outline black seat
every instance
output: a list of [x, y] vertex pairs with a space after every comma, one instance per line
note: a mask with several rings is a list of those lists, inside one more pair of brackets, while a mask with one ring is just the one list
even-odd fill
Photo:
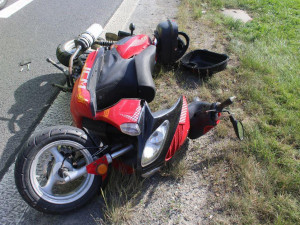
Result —
[[144, 99], [148, 102], [150, 102], [154, 99], [156, 91], [154, 82], [153, 81], [152, 74], [154, 69], [156, 52], [156, 47], [152, 45], [135, 57], [135, 61], [136, 69], [138, 84], [138, 97], [142, 99]]
[[123, 59], [119, 54], [115, 48], [104, 53], [103, 49], [98, 51], [97, 57], [93, 66], [89, 77], [88, 86], [91, 96], [91, 101], [94, 111], [103, 109], [114, 104], [123, 98], [139, 98], [144, 99], [148, 102], [151, 102], [155, 96], [155, 86], [152, 78], [152, 74], [155, 62], [155, 56], [156, 46], [150, 46], [138, 55], [129, 59]]

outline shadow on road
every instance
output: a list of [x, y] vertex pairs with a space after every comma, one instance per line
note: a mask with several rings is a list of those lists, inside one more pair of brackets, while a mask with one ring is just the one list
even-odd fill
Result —
[[43, 75], [28, 81], [20, 86], [14, 93], [15, 103], [9, 110], [7, 113], [8, 114], [7, 118], [0, 117], [0, 121], [4, 121], [4, 124], [7, 124], [7, 128], [11, 136], [7, 142], [5, 146], [1, 155], [0, 162], [0, 181], [8, 168], [14, 160], [17, 153], [20, 149], [24, 141], [26, 141], [35, 127], [58, 94], [58, 89], [51, 86], [52, 83], [58, 83], [62, 84], [64, 81], [64, 77], [60, 74], [56, 74], [51, 74]]
[[[1, 178], [0, 192], [3, 198], [0, 198], [0, 208], [4, 210], [1, 214], [0, 224], [8, 222], [14, 224], [64, 224], [95, 224], [95, 218], [102, 218], [101, 204], [101, 198], [98, 196], [86, 206], [76, 211], [62, 215], [50, 215], [36, 211], [27, 205], [21, 198], [16, 188], [13, 176], [13, 167], [9, 168], [24, 143], [29, 137], [41, 120], [58, 93], [58, 89], [51, 86], [52, 83], [58, 83], [63, 84], [65, 78], [60, 74], [47, 74], [33, 79], [20, 86], [14, 93], [15, 103], [8, 112], [7, 118], [0, 117], [0, 121], [7, 123], [7, 129], [12, 135], [7, 142], [0, 160], [1, 165], [0, 180]], [[3, 177], [9, 167], [8, 173]]]

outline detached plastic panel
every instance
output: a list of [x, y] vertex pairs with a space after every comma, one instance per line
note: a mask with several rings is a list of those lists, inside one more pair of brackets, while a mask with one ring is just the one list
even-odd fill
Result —
[[205, 75], [211, 75], [214, 73], [219, 72], [223, 70], [227, 67], [227, 63], [229, 59], [229, 57], [225, 54], [221, 54], [213, 52], [206, 50], [196, 50], [191, 52], [190, 52], [183, 57], [180, 61], [183, 66], [196, 72], [200, 72], [200, 74]]

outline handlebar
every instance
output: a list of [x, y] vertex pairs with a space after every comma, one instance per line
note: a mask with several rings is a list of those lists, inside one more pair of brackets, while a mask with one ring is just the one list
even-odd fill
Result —
[[232, 104], [233, 102], [236, 98], [237, 97], [233, 96], [227, 99], [221, 103], [217, 103], [216, 110], [217, 112], [221, 112], [224, 108]]
[[69, 60], [69, 73], [70, 77], [72, 75], [73, 65], [73, 61], [74, 59], [79, 53], [82, 48], [81, 45], [78, 45], [78, 46], [75, 51], [71, 56]]
[[102, 26], [99, 24], [95, 24], [97, 23], [93, 24], [86, 30], [86, 31], [79, 35], [79, 36], [76, 42], [76, 46], [80, 45], [81, 46], [83, 50], [85, 50], [92, 46], [92, 45], [100, 36], [103, 30]]
[[99, 24], [95, 24], [97, 23], [93, 24], [86, 30], [86, 31], [79, 35], [79, 37], [75, 41], [76, 49], [74, 53], [71, 56], [69, 60], [69, 73], [70, 77], [72, 75], [73, 65], [73, 61], [75, 57], [79, 54], [81, 50], [85, 51], [86, 49], [90, 48], [95, 41], [99, 38], [103, 30], [102, 26]]

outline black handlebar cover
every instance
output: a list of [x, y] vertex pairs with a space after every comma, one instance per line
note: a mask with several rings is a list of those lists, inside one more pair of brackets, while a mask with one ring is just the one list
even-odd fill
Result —
[[121, 39], [125, 37], [131, 36], [131, 34], [127, 32], [123, 31], [119, 31], [118, 34], [119, 39]]
[[214, 110], [216, 106], [216, 104], [214, 103], [210, 103], [202, 101], [194, 101], [188, 105], [188, 108], [190, 120], [190, 130], [188, 136], [189, 138], [194, 139], [195, 139], [203, 135], [215, 126], [217, 125], [218, 117], [218, 113]]
[[232, 97], [231, 97], [225, 100], [224, 102], [217, 104], [216, 109], [219, 113], [220, 112], [226, 107], [230, 105], [235, 101], [233, 100], [237, 97], [234, 96]]

